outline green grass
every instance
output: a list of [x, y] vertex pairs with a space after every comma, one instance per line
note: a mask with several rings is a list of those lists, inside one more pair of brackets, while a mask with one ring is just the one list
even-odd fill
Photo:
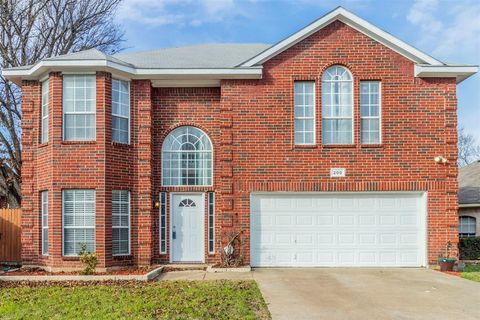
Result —
[[270, 319], [270, 315], [259, 289], [254, 281], [162, 281], [164, 282], [146, 283], [132, 282], [89, 285], [78, 283], [67, 283], [48, 285], [43, 284], [39, 285], [34, 284], [15, 286], [0, 283], [0, 319], [143, 319]]
[[472, 265], [474, 264], [470, 265], [466, 265], [463, 272], [461, 273], [461, 277], [470, 280], [480, 282], [480, 264]]

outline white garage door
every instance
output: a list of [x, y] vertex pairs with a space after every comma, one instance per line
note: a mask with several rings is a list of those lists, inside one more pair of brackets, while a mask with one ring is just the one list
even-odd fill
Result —
[[425, 266], [425, 224], [426, 210], [423, 194], [398, 193], [265, 193], [251, 195], [251, 266]]

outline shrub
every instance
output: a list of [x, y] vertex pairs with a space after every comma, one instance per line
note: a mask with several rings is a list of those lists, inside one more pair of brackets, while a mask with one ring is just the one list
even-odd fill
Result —
[[459, 247], [460, 259], [463, 260], [479, 260], [480, 258], [480, 237], [472, 237], [468, 238], [460, 238]]
[[86, 246], [84, 243], [81, 247], [81, 250], [79, 254], [80, 260], [85, 266], [84, 271], [83, 269], [82, 274], [87, 275], [91, 275], [95, 273], [95, 269], [98, 264], [98, 259], [96, 254], [94, 253], [89, 252], [86, 250]]

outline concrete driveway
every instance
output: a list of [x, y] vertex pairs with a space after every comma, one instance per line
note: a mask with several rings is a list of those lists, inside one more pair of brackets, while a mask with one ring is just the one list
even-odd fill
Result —
[[259, 268], [254, 270], [253, 277], [257, 281], [274, 319], [423, 319], [480, 319], [480, 283], [467, 280], [426, 269], [394, 268], [390, 269], [362, 268], [294, 268], [290, 269], [274, 268]]

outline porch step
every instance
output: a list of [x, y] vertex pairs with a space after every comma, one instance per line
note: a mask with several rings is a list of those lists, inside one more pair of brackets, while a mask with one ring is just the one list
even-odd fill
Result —
[[185, 271], [200, 270], [205, 271], [209, 265], [205, 264], [166, 264], [165, 266], [164, 264], [163, 272]]

